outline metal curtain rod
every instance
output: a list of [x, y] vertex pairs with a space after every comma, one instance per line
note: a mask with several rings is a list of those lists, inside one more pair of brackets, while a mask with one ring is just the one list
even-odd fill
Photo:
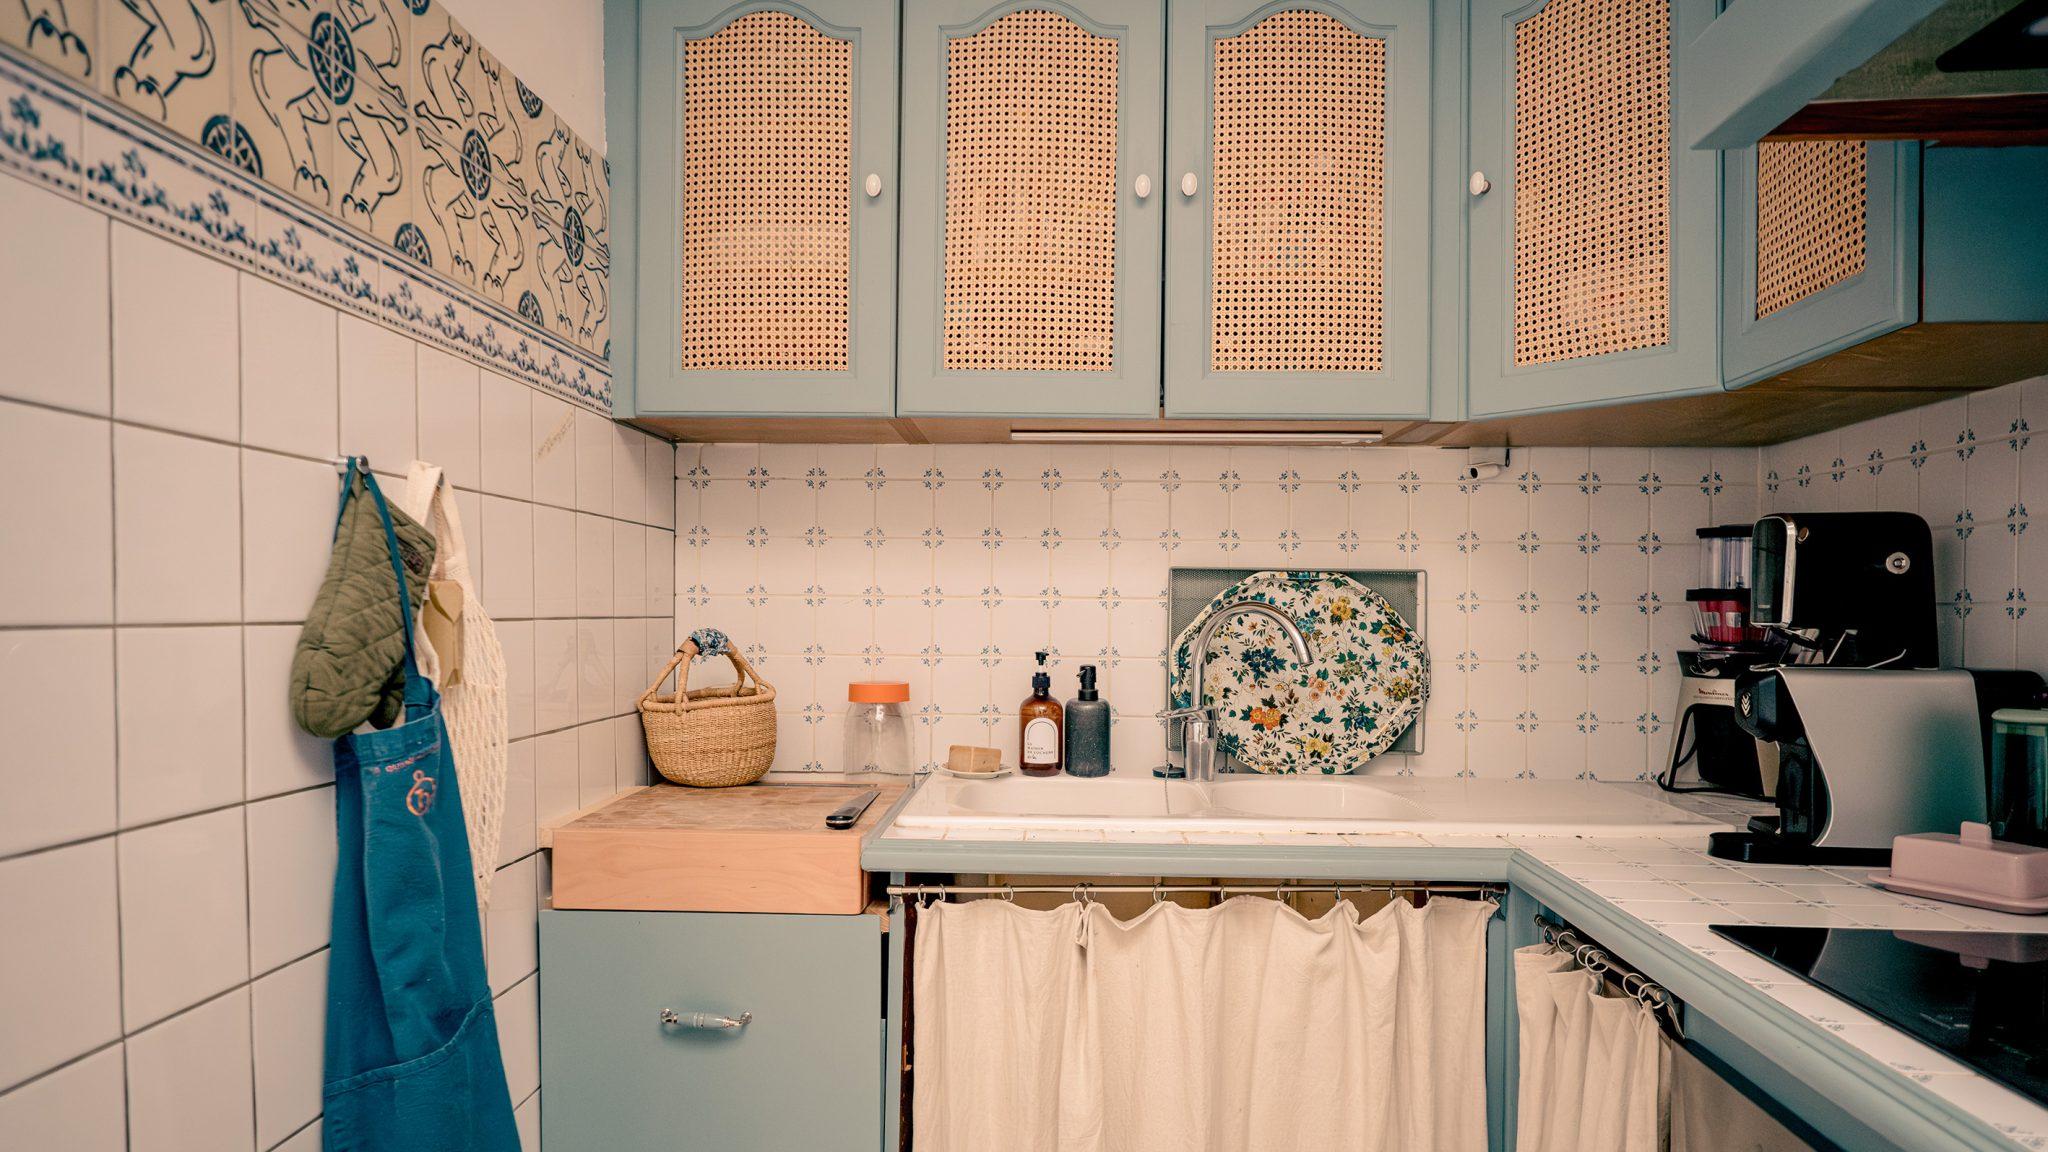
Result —
[[1432, 883], [1424, 882], [1350, 883], [1333, 882], [1321, 884], [1276, 883], [1272, 884], [1135, 884], [1113, 885], [1084, 884], [1068, 885], [981, 885], [915, 884], [887, 886], [886, 893], [893, 897], [927, 898], [959, 895], [1012, 896], [1021, 893], [1070, 894], [1081, 903], [1098, 894], [1152, 894], [1157, 901], [1174, 894], [1196, 893], [1225, 895], [1267, 893], [1278, 895], [1298, 893], [1329, 893], [1340, 897], [1346, 893], [1383, 893], [1390, 896], [1401, 893], [1499, 895], [1507, 891], [1504, 885], [1481, 883]]
[[1602, 948], [1581, 936], [1575, 929], [1538, 914], [1532, 918], [1540, 931], [1543, 941], [1567, 953], [1576, 965], [1596, 975], [1616, 977], [1622, 992], [1653, 1011], [1662, 1010], [1668, 1014], [1675, 1028], [1678, 1023], [1676, 1008], [1677, 1002], [1664, 987], [1616, 960]]

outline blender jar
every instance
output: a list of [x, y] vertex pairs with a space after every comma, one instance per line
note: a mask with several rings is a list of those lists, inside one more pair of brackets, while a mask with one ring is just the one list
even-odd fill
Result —
[[1713, 589], [1734, 589], [1750, 587], [1751, 578], [1752, 524], [1734, 524], [1696, 529], [1696, 534], [1700, 541], [1701, 564], [1699, 587]]
[[880, 773], [910, 776], [915, 770], [912, 755], [911, 724], [907, 706], [909, 692], [907, 682], [854, 682], [849, 684], [848, 697], [849, 703], [844, 722], [843, 771], [848, 774]]

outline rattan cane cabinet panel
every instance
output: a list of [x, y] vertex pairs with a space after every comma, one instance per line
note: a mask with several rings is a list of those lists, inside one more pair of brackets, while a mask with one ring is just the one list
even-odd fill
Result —
[[1868, 144], [1862, 141], [1764, 141], [1757, 147], [1756, 314], [1760, 319], [1864, 271], [1867, 262]]
[[953, 38], [946, 44], [942, 366], [949, 371], [1109, 371], [1114, 367], [1116, 328], [1118, 101], [1119, 42], [1093, 34], [1058, 12], [1025, 9], [1009, 13], [971, 35]]
[[1513, 359], [1519, 365], [1549, 363], [1666, 344], [1671, 331], [1671, 32], [1668, 0], [1552, 0], [1514, 31]]
[[679, 355], [683, 370], [845, 372], [849, 359], [853, 46], [784, 11], [750, 13], [684, 46], [679, 271]]
[[1238, 34], [1215, 39], [1212, 66], [1214, 203], [1211, 232], [1212, 286], [1211, 367], [1217, 371], [1378, 371], [1383, 367], [1385, 162], [1387, 95], [1387, 42], [1363, 35], [1323, 12], [1284, 10]]

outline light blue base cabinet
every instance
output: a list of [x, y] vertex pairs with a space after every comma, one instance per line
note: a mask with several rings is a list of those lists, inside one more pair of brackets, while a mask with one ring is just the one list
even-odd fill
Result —
[[[836, 916], [547, 910], [540, 912], [543, 1145], [556, 1149], [650, 1150], [709, 1149], [728, 1152], [876, 1152], [883, 1132], [883, 921], [876, 915]], [[752, 1015], [743, 1028], [706, 1030], [662, 1023], [663, 1008], [679, 1014]]]

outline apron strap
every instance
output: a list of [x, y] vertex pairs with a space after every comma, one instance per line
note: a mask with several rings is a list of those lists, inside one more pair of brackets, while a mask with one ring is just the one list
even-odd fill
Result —
[[378, 511], [387, 546], [387, 556], [396, 580], [405, 651], [403, 667], [406, 682], [405, 695], [408, 706], [423, 706], [431, 701], [431, 693], [421, 688], [432, 684], [417, 672], [409, 591], [395, 529], [387, 503], [373, 475], [365, 472], [363, 476], [364, 484]]

